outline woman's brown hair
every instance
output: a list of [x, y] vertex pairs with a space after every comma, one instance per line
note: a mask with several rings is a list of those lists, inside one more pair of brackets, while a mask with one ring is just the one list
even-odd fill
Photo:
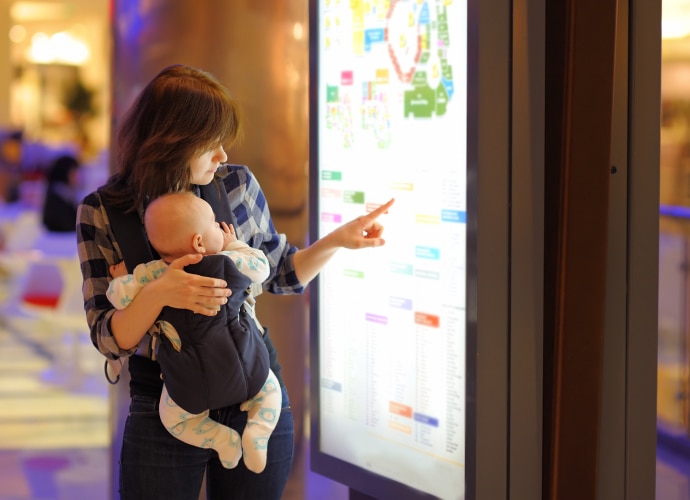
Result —
[[110, 204], [124, 211], [130, 211], [142, 206], [146, 198], [152, 199], [169, 192], [187, 191], [191, 188], [189, 163], [195, 157], [219, 145], [229, 148], [241, 137], [242, 131], [239, 105], [230, 97], [227, 89], [211, 74], [199, 69], [183, 65], [173, 65], [165, 68], [149, 82], [126, 113], [118, 129], [115, 152], [117, 156], [117, 173], [111, 177], [102, 192]]

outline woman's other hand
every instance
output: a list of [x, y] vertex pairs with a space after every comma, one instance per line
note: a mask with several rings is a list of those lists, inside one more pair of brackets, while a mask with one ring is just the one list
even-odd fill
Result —
[[216, 315], [218, 306], [227, 303], [227, 298], [231, 293], [225, 280], [188, 273], [183, 269], [189, 265], [197, 263], [203, 258], [202, 254], [189, 254], [173, 261], [161, 278], [152, 282], [149, 286], [156, 284], [156, 293], [162, 305], [182, 309], [187, 309], [199, 314], [210, 316]]
[[190, 310], [201, 315], [212, 316], [217, 314], [217, 306], [227, 303], [227, 298], [231, 293], [225, 280], [191, 274], [183, 271], [187, 265], [198, 263], [203, 256], [199, 254], [190, 254], [173, 261], [160, 278], [154, 280], [142, 288], [130, 305], [124, 309], [115, 311], [111, 321], [111, 329], [119, 347], [126, 350], [136, 347], [165, 306]]

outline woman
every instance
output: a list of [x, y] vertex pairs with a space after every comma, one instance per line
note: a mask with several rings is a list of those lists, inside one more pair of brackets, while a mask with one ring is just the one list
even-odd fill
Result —
[[[148, 332], [164, 306], [190, 310], [198, 314], [215, 315], [214, 306], [226, 303], [230, 293], [223, 280], [184, 273], [184, 267], [199, 261], [200, 255], [189, 255], [173, 261], [163, 276], [143, 288], [128, 308], [116, 311], [106, 298], [110, 266], [124, 261], [132, 267], [130, 245], [136, 231], [112, 232], [112, 213], [134, 214], [140, 227], [146, 203], [168, 192], [193, 191], [211, 203], [215, 184], [223, 190], [220, 204], [215, 200], [214, 212], [227, 214], [225, 222], [234, 226], [238, 238], [265, 252], [272, 270], [262, 288], [276, 294], [301, 293], [339, 248], [362, 248], [383, 245], [382, 227], [375, 219], [392, 205], [393, 199], [372, 212], [346, 224], [301, 251], [287, 242], [274, 228], [263, 192], [250, 170], [241, 166], [228, 166], [220, 183], [218, 170], [228, 159], [225, 149], [237, 141], [242, 129], [237, 104], [230, 98], [227, 90], [211, 74], [188, 66], [176, 65], [164, 69], [145, 87], [124, 118], [117, 134], [118, 170], [100, 190], [87, 196], [79, 206], [77, 233], [86, 313], [93, 342], [101, 353], [109, 359], [129, 357], [131, 407], [124, 430], [120, 467], [120, 493], [122, 499], [197, 499], [206, 469], [208, 500], [240, 498], [266, 500], [279, 499], [288, 479], [293, 453], [293, 421], [274, 346], [267, 332], [263, 335], [271, 361], [271, 368], [281, 383], [283, 403], [281, 416], [269, 442], [267, 465], [261, 475], [248, 471], [242, 462], [234, 469], [224, 469], [213, 450], [194, 447], [175, 439], [163, 427], [157, 414], [162, 385], [158, 364], [151, 360], [151, 336]], [[248, 416], [237, 405], [212, 411], [214, 419], [241, 432]]]

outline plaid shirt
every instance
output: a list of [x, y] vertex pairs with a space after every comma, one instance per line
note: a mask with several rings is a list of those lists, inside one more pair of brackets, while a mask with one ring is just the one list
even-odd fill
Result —
[[[83, 278], [84, 307], [92, 341], [101, 353], [109, 359], [128, 356], [136, 353], [147, 357], [151, 356], [151, 335], [145, 335], [138, 346], [129, 350], [120, 349], [113, 336], [110, 326], [110, 320], [115, 310], [106, 295], [111, 278], [108, 266], [121, 262], [123, 258], [120, 248], [111, 229], [105, 209], [97, 192], [93, 192], [85, 197], [78, 208], [77, 223], [78, 252]], [[292, 258], [298, 248], [288, 244], [285, 235], [277, 233], [272, 222], [267, 202], [257, 180], [246, 166], [227, 165], [228, 175], [223, 179], [235, 220], [235, 228], [238, 239], [245, 241], [252, 247], [261, 249], [267, 256], [271, 270], [268, 278], [263, 284], [263, 289], [274, 294], [299, 294], [304, 290], [295, 273]]]

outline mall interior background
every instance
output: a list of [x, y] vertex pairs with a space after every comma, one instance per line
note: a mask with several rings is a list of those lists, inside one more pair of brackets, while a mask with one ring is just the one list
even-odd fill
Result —
[[[0, 0], [0, 40], [0, 48], [9, 64], [0, 66], [0, 94], [10, 98], [0, 100], [0, 430], [0, 498], [35, 498], [37, 484], [50, 484], [53, 489], [108, 488], [112, 421], [117, 419], [118, 402], [102, 377], [102, 362], [89, 343], [80, 302], [80, 277], [71, 235], [51, 234], [41, 226], [40, 215], [46, 184], [46, 171], [55, 157], [67, 153], [80, 159], [79, 188], [84, 194], [101, 184], [108, 175], [110, 133], [114, 114], [153, 73], [141, 71], [144, 64], [159, 67], [171, 57], [170, 51], [195, 51], [194, 39], [182, 40], [168, 46], [151, 45], [136, 55], [137, 46], [126, 35], [136, 30], [148, 30], [153, 38], [165, 35], [167, 27], [195, 13], [165, 9], [163, 1], [139, 2], [142, 12], [129, 12], [129, 2], [112, 3], [106, 0], [40, 1]], [[307, 202], [308, 118], [307, 83], [308, 64], [307, 1], [299, 2], [240, 3], [245, 22], [231, 21], [233, 34], [217, 33], [219, 43], [234, 35], [236, 41], [263, 23], [279, 36], [265, 37], [246, 55], [237, 50], [227, 55], [234, 64], [212, 68], [245, 105], [249, 121], [246, 141], [229, 160], [251, 165], [263, 182], [277, 226], [296, 243], [306, 242]], [[672, 453], [690, 465], [690, 105], [690, 0], [663, 0], [660, 188], [659, 330], [657, 415], [661, 454]], [[305, 296], [278, 303], [263, 300], [264, 309], [291, 316], [291, 342], [279, 346], [296, 414], [305, 417], [307, 336]], [[690, 498], [689, 478], [675, 475], [677, 466], [659, 461], [658, 484], [674, 481], [672, 495], [657, 498]], [[132, 58], [131, 70], [112, 78], [113, 58]], [[211, 1], [208, 6], [218, 9], [218, 20], [229, 12], [225, 1]], [[300, 479], [293, 498], [308, 498], [308, 486]], [[61, 479], [46, 483], [44, 474], [61, 469]], [[197, 57], [198, 65], [205, 66], [205, 58], [219, 57], [216, 52]], [[112, 46], [112, 27], [119, 32], [120, 46]], [[307, 437], [307, 426], [298, 422], [298, 438]], [[55, 455], [66, 448], [74, 451], [71, 455]], [[138, 24], [152, 20], [145, 28]]]

